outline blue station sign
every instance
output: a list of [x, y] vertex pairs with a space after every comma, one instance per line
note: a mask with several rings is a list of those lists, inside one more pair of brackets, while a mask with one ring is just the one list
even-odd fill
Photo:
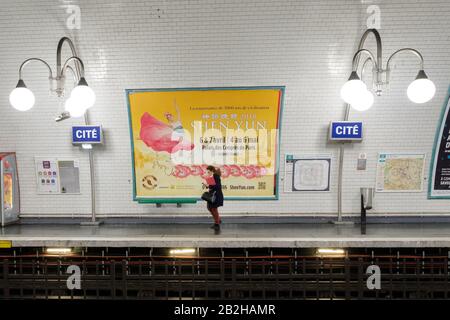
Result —
[[102, 131], [102, 127], [100, 126], [75, 126], [73, 127], [72, 128], [72, 143], [75, 144], [100, 144], [103, 142]]
[[363, 136], [363, 122], [339, 121], [336, 122], [331, 122], [330, 127], [330, 132], [329, 139], [332, 141], [361, 141]]

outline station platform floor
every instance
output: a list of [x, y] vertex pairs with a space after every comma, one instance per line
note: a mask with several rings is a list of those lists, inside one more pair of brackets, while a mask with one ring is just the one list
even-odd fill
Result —
[[184, 247], [207, 248], [277, 248], [313, 248], [322, 247], [345, 248], [385, 248], [450, 247], [450, 223], [402, 224], [368, 224], [366, 235], [360, 235], [360, 225], [308, 224], [250, 224], [246, 223], [236, 224], [223, 224], [220, 233], [216, 233], [208, 224], [112, 224], [106, 223], [99, 226], [81, 226], [77, 224], [27, 224], [11, 225], [0, 229], [0, 241], [11, 241], [12, 247]]

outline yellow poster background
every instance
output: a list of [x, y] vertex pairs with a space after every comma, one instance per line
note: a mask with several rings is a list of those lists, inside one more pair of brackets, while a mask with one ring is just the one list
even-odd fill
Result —
[[8, 173], [7, 173], [5, 174], [4, 175], [4, 206], [9, 209], [12, 208], [13, 204], [13, 178], [12, 174]]
[[[169, 199], [198, 199], [204, 190], [202, 184], [206, 165], [213, 165], [222, 169], [222, 187], [226, 199], [277, 199], [277, 179], [279, 127], [284, 87], [271, 88], [187, 89], [145, 90], [127, 90], [133, 163], [134, 193], [135, 200]], [[264, 152], [265, 157], [258, 157], [256, 162], [237, 163], [217, 162], [198, 162], [178, 164], [173, 161], [174, 154], [181, 154], [193, 158], [192, 154], [196, 152], [205, 153], [204, 148], [215, 148], [222, 152], [222, 148], [231, 148], [230, 139], [227, 129], [242, 133], [249, 129], [256, 133], [258, 139], [245, 138], [236, 144], [240, 148], [248, 147], [259, 150], [267, 146]], [[186, 147], [176, 151], [167, 139], [168, 133], [173, 135]], [[248, 152], [244, 150], [232, 150], [223, 152], [236, 155]], [[208, 129], [216, 129], [214, 135], [207, 134]], [[267, 141], [260, 139], [260, 135], [267, 137]]]

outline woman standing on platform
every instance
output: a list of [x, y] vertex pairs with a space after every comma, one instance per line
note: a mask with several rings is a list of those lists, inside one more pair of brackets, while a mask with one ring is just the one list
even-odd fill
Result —
[[220, 169], [216, 168], [213, 166], [207, 166], [207, 174], [206, 183], [203, 183], [204, 186], [208, 188], [213, 198], [213, 202], [207, 201], [207, 208], [209, 212], [210, 212], [214, 219], [214, 225], [210, 228], [214, 228], [216, 231], [220, 230], [221, 219], [218, 210], [219, 207], [223, 206], [223, 202], [224, 200], [221, 183], [221, 173]]

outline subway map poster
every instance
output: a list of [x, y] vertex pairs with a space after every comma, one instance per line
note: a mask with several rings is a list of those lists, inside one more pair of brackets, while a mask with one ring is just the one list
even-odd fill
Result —
[[126, 90], [128, 106], [133, 167], [133, 190], [134, 200], [142, 203], [185, 202], [194, 202], [200, 199], [201, 194], [205, 191], [202, 182], [206, 175], [206, 166], [212, 165], [220, 169], [225, 199], [259, 199], [263, 200], [278, 199], [278, 180], [280, 125], [283, 101], [284, 87], [232, 87], [230, 88], [199, 88]]
[[426, 154], [398, 154], [380, 153], [378, 157], [376, 179], [376, 192], [421, 192], [423, 189], [423, 182], [425, 158]]

